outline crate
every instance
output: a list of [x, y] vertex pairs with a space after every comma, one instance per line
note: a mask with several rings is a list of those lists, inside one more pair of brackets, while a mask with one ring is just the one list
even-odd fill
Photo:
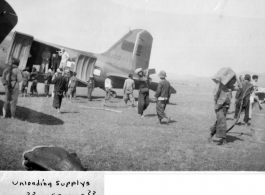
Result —
[[218, 83], [218, 78], [222, 79], [221, 80], [221, 82], [224, 86], [225, 85], [236, 75], [234, 71], [231, 68], [227, 67], [225, 68], [223, 68], [218, 71], [214, 76], [212, 79], [215, 83]]

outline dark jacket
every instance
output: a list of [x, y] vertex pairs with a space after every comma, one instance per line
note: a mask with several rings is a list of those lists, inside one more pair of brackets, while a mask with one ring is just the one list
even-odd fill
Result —
[[158, 98], [160, 97], [169, 99], [171, 94], [170, 93], [170, 83], [165, 79], [161, 80], [158, 84], [157, 91], [156, 89], [155, 97]]
[[226, 86], [219, 83], [219, 85], [218, 83], [215, 89], [214, 95], [215, 109], [217, 110], [224, 106], [229, 106], [230, 102], [229, 92], [230, 94], [230, 92]]
[[142, 94], [150, 96], [149, 95], [149, 81], [145, 78], [139, 78], [139, 85], [140, 83], [139, 90], [139, 94]]
[[60, 63], [60, 59], [57, 57], [52, 57], [51, 62], [51, 67], [56, 73], [57, 68], [59, 68]]
[[[236, 97], [235, 98], [241, 101], [242, 100], [244, 101], [243, 104], [243, 106], [246, 106], [249, 100], [250, 96], [254, 89], [252, 86], [254, 85], [252, 84], [247, 80], [245, 80], [242, 84], [242, 89], [239, 89], [236, 94]], [[243, 97], [244, 95], [245, 97]], [[244, 98], [244, 100], [242, 99]]]
[[94, 80], [89, 79], [87, 83], [87, 87], [90, 89], [94, 89], [95, 88], [95, 84]]
[[67, 88], [67, 82], [65, 77], [61, 75], [56, 76], [52, 81], [52, 84], [54, 84], [54, 91], [56, 94], [56, 92], [61, 94], [65, 92]]

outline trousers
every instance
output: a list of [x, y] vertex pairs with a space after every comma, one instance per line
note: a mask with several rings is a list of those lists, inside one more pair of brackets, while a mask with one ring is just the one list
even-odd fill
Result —
[[212, 127], [210, 127], [211, 134], [213, 137], [216, 133], [216, 137], [221, 138], [226, 138], [227, 125], [226, 120], [226, 115], [228, 108], [226, 107], [222, 107], [215, 111], [216, 113], [216, 121]]
[[50, 88], [49, 84], [45, 84], [45, 89], [44, 87], [45, 95], [46, 96], [50, 95], [49, 94], [49, 86]]
[[8, 89], [9, 88], [5, 87], [5, 102], [3, 106], [3, 109], [7, 110], [8, 108], [8, 104], [10, 104], [11, 111], [11, 115], [14, 117], [15, 117], [16, 107], [18, 100], [19, 92], [19, 88], [14, 88], [12, 92], [11, 93], [11, 101], [8, 101], [7, 95], [8, 97], [7, 93], [9, 93], [8, 90]]
[[158, 118], [160, 121], [164, 118], [167, 118], [165, 112], [164, 113], [167, 104], [167, 100], [158, 100], [156, 104], [156, 109]]
[[92, 100], [92, 94], [93, 88], [88, 88], [87, 98], [90, 100]]
[[145, 94], [139, 93], [138, 100], [138, 114], [142, 115], [144, 110], [146, 110], [149, 104], [149, 94]]

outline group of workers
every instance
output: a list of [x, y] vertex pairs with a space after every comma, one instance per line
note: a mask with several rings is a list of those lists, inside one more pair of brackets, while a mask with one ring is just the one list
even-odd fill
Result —
[[[22, 96], [27, 97], [27, 90], [30, 79], [33, 82], [30, 89], [32, 97], [36, 93], [38, 97], [38, 92], [37, 88], [38, 80], [37, 81], [38, 74], [37, 70], [33, 66], [31, 74], [29, 71], [29, 68], [27, 67], [22, 71], [18, 68], [19, 64], [19, 59], [12, 58], [9, 65], [3, 72], [1, 80], [5, 88], [5, 93], [6, 93], [4, 106], [3, 107], [3, 114], [2, 118], [6, 118], [7, 108], [10, 103], [11, 117], [13, 120], [15, 117], [16, 107], [18, 99], [19, 93], [19, 84], [21, 81], [21, 92]], [[54, 84], [54, 94], [53, 107], [57, 109], [59, 114], [63, 96], [70, 97], [70, 98], [75, 97], [77, 82], [76, 73], [71, 74], [69, 69], [66, 68], [64, 72], [62, 68], [58, 68], [54, 74], [51, 73], [54, 72], [50, 69], [44, 76], [44, 84], [45, 96], [49, 97], [49, 88], [50, 84]]]
[[[167, 117], [165, 113], [165, 109], [167, 104], [168, 104], [171, 93], [170, 88], [170, 84], [166, 79], [166, 73], [165, 71], [161, 71], [158, 75], [159, 76], [161, 80], [158, 84], [158, 86], [155, 94], [156, 102], [156, 108], [157, 114], [160, 124], [164, 124], [163, 123], [164, 118], [167, 125], [170, 121], [170, 117]], [[144, 70], [141, 68], [139, 68], [135, 70], [135, 72], [138, 76], [139, 87], [138, 102], [138, 113], [140, 117], [145, 117], [144, 112], [147, 108], [149, 105], [150, 100], [149, 97], [149, 90], [151, 82], [151, 80], [148, 74], [148, 70]], [[125, 80], [123, 87], [123, 92], [124, 94], [123, 99], [126, 106], [128, 101], [130, 101], [133, 108], [135, 105], [135, 100], [133, 92], [134, 92], [135, 87], [135, 83], [133, 79], [133, 75], [129, 73], [128, 77], [129, 78]], [[108, 102], [110, 99], [112, 91], [111, 92], [112, 86], [112, 82], [110, 77], [108, 76], [105, 81], [105, 89], [106, 93], [105, 98], [105, 102]]]
[[[219, 139], [218, 142], [219, 145], [227, 145], [226, 135], [228, 128], [227, 130], [226, 116], [228, 113], [229, 108], [231, 104], [232, 91], [236, 91], [235, 102], [234, 120], [235, 118], [237, 121], [241, 113], [239, 113], [243, 108], [245, 116], [243, 120], [245, 124], [250, 125], [252, 110], [253, 105], [254, 101], [258, 101], [258, 97], [256, 96], [258, 76], [253, 74], [251, 82], [251, 76], [247, 73], [244, 78], [241, 75], [239, 78], [235, 75], [226, 85], [222, 84], [221, 79], [222, 78], [218, 78], [217, 84], [214, 93], [215, 110], [216, 116], [216, 121], [213, 126], [210, 127], [210, 134], [208, 139], [211, 143], [214, 135]], [[237, 85], [235, 85], [236, 83], [237, 81]]]
[[[214, 98], [216, 118], [214, 125], [210, 127], [210, 134], [208, 139], [211, 143], [214, 135], [218, 138], [220, 138], [219, 144], [224, 145], [227, 143], [226, 136], [227, 129], [226, 116], [231, 105], [232, 91], [236, 91], [235, 102], [235, 110], [234, 119], [238, 119], [239, 113], [242, 108], [245, 111], [244, 122], [249, 125], [251, 120], [253, 103], [259, 99], [255, 94], [257, 87], [258, 76], [253, 74], [251, 82], [251, 75], [246, 74], [244, 78], [235, 76], [227, 83], [223, 85], [220, 78], [217, 79], [217, 84], [214, 93]], [[22, 73], [18, 67], [19, 63], [19, 59], [12, 58], [11, 66], [4, 70], [2, 78], [2, 82], [5, 87], [6, 92], [5, 101], [3, 108], [3, 114], [2, 118], [6, 117], [8, 103], [10, 105], [12, 118], [15, 118], [16, 105], [18, 100], [19, 90], [19, 83], [22, 82], [21, 91], [25, 96], [27, 89], [30, 76], [32, 81], [31, 91], [37, 93], [37, 78], [38, 74], [34, 67], [30, 74], [27, 67]], [[63, 96], [74, 98], [76, 93], [77, 80], [75, 71], [71, 76], [69, 69], [58, 68], [53, 76], [51, 68], [44, 77], [45, 91], [45, 95], [48, 96], [50, 84], [54, 84], [54, 94], [53, 107], [57, 109], [59, 115]], [[161, 71], [158, 75], [160, 78], [155, 95], [156, 101], [156, 112], [161, 125], [164, 118], [167, 124], [170, 122], [170, 117], [165, 116], [165, 110], [166, 106], [169, 102], [170, 96], [170, 84], [166, 79], [166, 71]], [[149, 94], [150, 82], [151, 80], [148, 74], [148, 70], [144, 70], [139, 68], [134, 71], [138, 76], [139, 87], [138, 104], [138, 112], [139, 116], [144, 117], [144, 112], [147, 108], [149, 104]], [[125, 80], [123, 88], [124, 95], [123, 99], [126, 105], [129, 99], [132, 103], [133, 108], [135, 103], [133, 92], [135, 88], [135, 83], [133, 79], [133, 75], [129, 74], [127, 79]], [[106, 93], [105, 98], [105, 102], [110, 100], [112, 85], [111, 77], [107, 77], [105, 81], [105, 89]], [[91, 94], [95, 86], [95, 82], [92, 75], [87, 82], [88, 90], [88, 100], [92, 101], [92, 96]], [[234, 85], [237, 81], [237, 86]]]
[[[58, 68], [60, 68], [64, 70], [67, 66], [67, 62], [70, 61], [70, 56], [67, 51], [63, 48], [62, 47], [60, 51], [57, 51], [58, 54], [55, 54], [57, 53], [51, 55], [51, 52], [48, 47], [46, 47], [42, 54], [42, 60], [40, 68], [40, 72], [45, 73], [47, 73], [50, 68], [53, 72], [56, 72]], [[61, 56], [61, 60], [60, 61], [59, 56]]]
[[[19, 59], [12, 58], [11, 66], [10, 66], [3, 71], [2, 82], [6, 90], [6, 97], [3, 109], [3, 114], [2, 118], [6, 118], [7, 107], [10, 103], [12, 118], [15, 118], [15, 112], [19, 94], [19, 84], [21, 81], [21, 92], [22, 96], [26, 97], [29, 80], [33, 81], [30, 89], [32, 97], [36, 93], [38, 97], [37, 83], [38, 84], [37, 78], [39, 74], [34, 66], [30, 74], [28, 66], [22, 72], [18, 67], [19, 63]], [[45, 96], [49, 98], [49, 92], [50, 84], [54, 84], [54, 90], [53, 107], [57, 109], [59, 115], [63, 96], [64, 97], [75, 97], [76, 95], [77, 80], [75, 71], [71, 76], [69, 68], [63, 70], [63, 68], [58, 68], [55, 73], [49, 68], [48, 71], [44, 76], [44, 86]], [[170, 117], [165, 116], [165, 109], [170, 97], [170, 85], [166, 78], [166, 71], [161, 71], [158, 75], [161, 79], [158, 85], [155, 95], [157, 102], [156, 108], [159, 121], [162, 125], [162, 120], [166, 119], [167, 125], [170, 121]], [[149, 98], [150, 78], [146, 70], [140, 68], [135, 70], [135, 72], [138, 76], [139, 87], [138, 104], [138, 114], [142, 117], [144, 117], [144, 112], [147, 108], [149, 104]], [[126, 105], [129, 99], [134, 107], [135, 102], [133, 92], [135, 88], [135, 83], [133, 79], [133, 75], [129, 73], [129, 78], [125, 80], [123, 89], [124, 93], [124, 101]], [[105, 81], [105, 89], [106, 93], [105, 97], [105, 101], [109, 101], [112, 93], [112, 82], [109, 76]], [[88, 92], [88, 100], [92, 101], [92, 92], [95, 87], [95, 82], [92, 75], [87, 82]], [[12, 86], [8, 88], [9, 80], [11, 81], [9, 86]], [[6, 98], [11, 94], [12, 97]], [[9, 78], [10, 74], [12, 78]]]

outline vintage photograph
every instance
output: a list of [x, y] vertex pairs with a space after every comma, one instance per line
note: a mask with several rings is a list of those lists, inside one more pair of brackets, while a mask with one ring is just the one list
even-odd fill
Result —
[[43, 0], [0, 0], [0, 171], [193, 171], [265, 171], [265, 24], [265, 0], [134, 0]]

